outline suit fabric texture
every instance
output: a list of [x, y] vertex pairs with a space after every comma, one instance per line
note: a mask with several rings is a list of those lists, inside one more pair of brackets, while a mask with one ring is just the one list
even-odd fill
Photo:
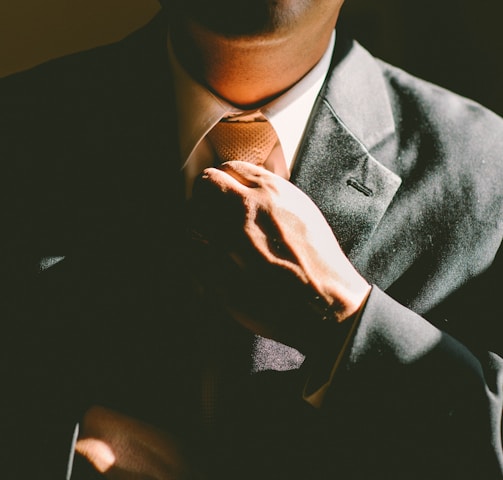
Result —
[[[329, 330], [314, 358], [252, 335], [232, 323], [215, 305], [198, 302], [190, 287], [190, 258], [186, 254], [185, 205], [166, 41], [166, 19], [161, 16], [121, 42], [56, 60], [0, 81], [0, 157], [2, 161], [2, 392], [2, 469], [8, 479], [64, 478], [74, 425], [91, 404], [105, 405], [179, 435], [195, 463], [211, 478], [416, 479], [495, 479], [503, 477], [501, 438], [503, 347], [499, 291], [502, 258], [498, 253], [503, 230], [503, 120], [481, 106], [414, 77], [375, 58], [339, 31], [332, 67], [311, 116], [290, 180], [317, 203], [350, 260], [374, 287], [349, 348], [317, 410], [301, 398], [307, 376], [322, 375], [335, 356]], [[210, 419], [202, 406], [204, 368], [217, 364], [219, 392]]]

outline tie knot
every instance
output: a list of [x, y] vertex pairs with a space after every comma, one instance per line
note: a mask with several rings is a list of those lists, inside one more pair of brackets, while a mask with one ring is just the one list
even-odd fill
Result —
[[277, 136], [271, 124], [265, 119], [258, 119], [250, 121], [240, 121], [224, 119], [214, 126], [212, 130], [208, 133], [208, 138], [214, 149], [218, 157], [222, 162], [234, 160], [240, 160], [249, 162], [258, 165], [263, 165], [270, 154], [277, 141]]

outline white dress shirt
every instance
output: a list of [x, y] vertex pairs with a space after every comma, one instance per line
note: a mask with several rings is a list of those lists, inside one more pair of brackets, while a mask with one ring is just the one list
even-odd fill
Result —
[[[182, 165], [185, 175], [187, 196], [190, 196], [194, 179], [204, 168], [214, 165], [215, 155], [211, 146], [205, 136], [223, 117], [252, 113], [253, 111], [244, 112], [213, 93], [192, 78], [178, 62], [168, 40], [169, 57], [173, 74], [179, 132], [179, 140]], [[289, 178], [307, 124], [317, 96], [320, 91], [328, 72], [335, 43], [335, 30], [327, 49], [318, 63], [298, 82], [283, 94], [257, 110], [272, 124], [280, 142], [270, 155], [281, 158], [281, 163], [275, 160], [274, 165], [281, 165], [274, 171], [285, 178]]]

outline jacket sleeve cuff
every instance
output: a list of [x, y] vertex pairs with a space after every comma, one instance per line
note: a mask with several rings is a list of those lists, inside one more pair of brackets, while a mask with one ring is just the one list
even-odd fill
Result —
[[303, 399], [314, 407], [320, 409], [326, 392], [332, 383], [336, 373], [343, 360], [355, 333], [367, 300], [360, 310], [352, 317], [340, 324], [334, 322], [328, 323], [322, 331], [322, 335], [318, 344], [318, 350], [311, 361], [307, 362], [309, 374], [304, 386], [303, 395]]
[[[310, 375], [305, 385], [303, 398], [314, 407], [321, 408], [329, 390], [337, 394], [337, 379], [342, 374], [361, 370], [367, 372], [374, 370], [385, 371], [393, 366], [412, 364], [437, 346], [440, 342], [444, 341], [442, 332], [421, 317], [392, 299], [377, 287], [373, 286], [369, 296], [362, 309], [343, 335], [343, 343], [336, 344], [342, 332], [334, 332], [323, 342], [331, 342], [331, 349], [326, 345], [321, 347], [322, 353], [310, 363]], [[332, 357], [328, 352], [332, 351]]]

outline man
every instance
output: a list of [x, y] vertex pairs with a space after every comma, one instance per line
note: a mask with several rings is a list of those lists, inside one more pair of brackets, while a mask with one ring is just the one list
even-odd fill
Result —
[[[166, 15], [119, 44], [70, 57], [2, 81], [2, 158], [6, 158], [5, 272], [9, 279], [5, 297], [5, 435], [8, 478], [63, 478], [75, 423], [80, 420], [80, 432], [73, 436], [77, 454], [71, 479], [99, 473], [109, 478], [322, 478], [501, 478], [502, 344], [497, 334], [501, 308], [496, 293], [502, 225], [501, 168], [502, 120], [479, 106], [377, 61], [335, 27], [342, 0], [237, 2], [168, 2]], [[260, 148], [252, 145], [251, 164], [222, 141], [222, 129], [235, 136], [261, 138]], [[269, 140], [270, 125], [275, 136], [264, 157], [258, 153]], [[242, 123], [258, 135], [236, 134]]]

